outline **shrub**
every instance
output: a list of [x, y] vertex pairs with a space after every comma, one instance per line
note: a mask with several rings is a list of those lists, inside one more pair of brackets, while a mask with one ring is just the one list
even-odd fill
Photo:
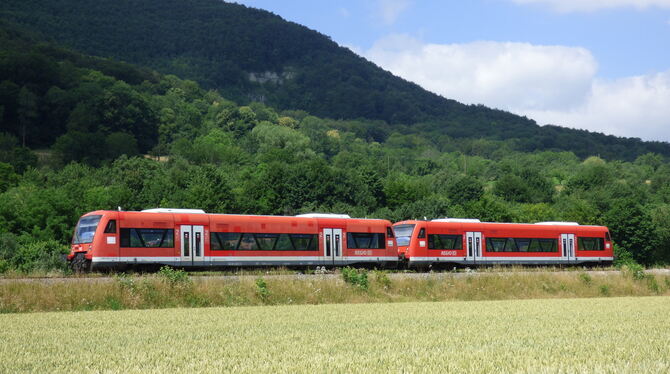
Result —
[[636, 280], [641, 280], [645, 278], [645, 274], [643, 266], [633, 261], [631, 261], [619, 267], [624, 274], [629, 275]]
[[589, 274], [585, 273], [580, 273], [579, 276], [579, 278], [584, 284], [589, 285], [592, 283], [592, 278]]
[[266, 281], [262, 278], [258, 278], [255, 282], [256, 288], [256, 292], [263, 302], [266, 302], [270, 295], [270, 292], [267, 285]]
[[0, 234], [0, 260], [4, 260], [9, 263], [16, 253], [18, 251], [19, 245], [16, 238], [13, 234], [9, 233]]
[[121, 288], [130, 291], [131, 293], [135, 293], [137, 289], [137, 286], [133, 278], [124, 273], [121, 273], [114, 276], [115, 279]]
[[160, 268], [158, 273], [159, 277], [160, 277], [171, 286], [186, 285], [191, 284], [191, 280], [188, 275], [184, 270], [176, 270], [168, 266], [164, 266]]
[[600, 294], [604, 296], [610, 296], [611, 292], [610, 291], [610, 286], [608, 285], [601, 285], [599, 288]]
[[342, 275], [345, 282], [352, 285], [361, 288], [359, 289], [367, 290], [369, 286], [369, 283], [367, 271], [361, 269], [357, 269], [348, 267], [342, 268]]
[[374, 273], [376, 282], [385, 289], [387, 290], [391, 288], [391, 281], [386, 272], [377, 270]]
[[9, 264], [6, 260], [2, 259], [0, 259], [0, 274], [2, 274], [6, 272], [9, 268]]
[[659, 294], [661, 291], [660, 287], [656, 279], [653, 275], [650, 274], [646, 276], [647, 284], [649, 290], [657, 294]]
[[20, 246], [12, 258], [10, 265], [14, 268], [22, 272], [29, 272], [39, 270], [46, 271], [50, 271], [54, 270], [66, 272], [68, 271], [67, 263], [63, 255], [69, 252], [68, 247], [54, 240], [40, 241], [30, 242]]

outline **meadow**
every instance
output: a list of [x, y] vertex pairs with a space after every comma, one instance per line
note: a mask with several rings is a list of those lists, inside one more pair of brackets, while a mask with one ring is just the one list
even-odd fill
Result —
[[429, 301], [530, 299], [543, 298], [581, 298], [637, 296], [670, 296], [670, 273], [653, 274], [626, 268], [622, 271], [596, 272], [573, 271], [553, 272], [518, 271], [471, 273], [441, 273], [407, 274], [344, 268], [339, 274], [317, 275], [281, 274], [277, 275], [207, 276], [193, 277], [182, 271], [166, 268], [157, 273], [146, 275], [132, 275], [120, 274], [106, 278], [76, 278], [29, 280], [15, 279], [0, 279], [0, 313], [142, 309], [194, 307], [325, 304], [352, 303], [383, 303]]
[[670, 298], [663, 297], [554, 299], [417, 303], [352, 304], [148, 310], [13, 314], [0, 314], [0, 372], [108, 372], [112, 373], [181, 372], [435, 372], [558, 373], [581, 372], [624, 373], [666, 373], [670, 371], [670, 353], [668, 349]]

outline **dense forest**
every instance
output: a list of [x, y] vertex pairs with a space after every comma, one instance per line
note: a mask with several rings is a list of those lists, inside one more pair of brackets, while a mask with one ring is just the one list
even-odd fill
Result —
[[[637, 157], [650, 152], [670, 157], [670, 144], [658, 142], [647, 142], [552, 126], [539, 126], [530, 119], [479, 105], [466, 105], [435, 95], [380, 68], [335, 43], [326, 36], [268, 12], [218, 0], [101, 0], [93, 2], [85, 0], [5, 0], [0, 3], [0, 19], [16, 28], [23, 28], [83, 53], [127, 62], [198, 82], [205, 89], [215, 89], [224, 97], [242, 106], [258, 102], [280, 110], [301, 110], [322, 118], [357, 120], [368, 124], [364, 139], [385, 142], [392, 133], [411, 134], [431, 141], [441, 150], [448, 150], [453, 139], [481, 139], [505, 142], [512, 149], [525, 152], [545, 151], [569, 151], [582, 158], [597, 154], [604, 159], [634, 161]], [[27, 63], [39, 64], [46, 60], [31, 60], [31, 55], [10, 55], [4, 57], [3, 76], [24, 89], [22, 97], [28, 104], [34, 95], [38, 104], [47, 102], [44, 90], [61, 86], [64, 75], [56, 77], [52, 66], [45, 65], [38, 76], [27, 80], [16, 75], [15, 70]], [[40, 129], [24, 143], [31, 147], [51, 146], [52, 133], [65, 130], [63, 117], [43, 121], [48, 108], [37, 105], [38, 117], [23, 116], [21, 124], [12, 104], [5, 115], [16, 129], [9, 131], [22, 140], [30, 122]], [[130, 72], [121, 64], [108, 63], [115, 66], [98, 66], [99, 70], [129, 84], [138, 83], [147, 73], [141, 72], [132, 77], [121, 76]], [[48, 59], [74, 59], [42, 50]], [[77, 112], [89, 116], [91, 104], [81, 104]], [[145, 138], [137, 138], [142, 153], [151, 145]], [[157, 119], [148, 117], [141, 119], [139, 127], [155, 123]], [[11, 95], [15, 86], [3, 87], [4, 96]]]
[[430, 132], [430, 126], [394, 127], [381, 120], [333, 120], [294, 110], [279, 110], [257, 102], [239, 105], [193, 81], [102, 58], [92, 57], [42, 42], [31, 35], [4, 24], [0, 34], [0, 270], [13, 269], [24, 271], [62, 266], [58, 254], [70, 240], [74, 224], [82, 213], [98, 209], [136, 210], [152, 207], [200, 208], [210, 212], [266, 214], [294, 214], [314, 211], [347, 213], [353, 216], [385, 218], [394, 221], [411, 218], [468, 217], [489, 221], [534, 222], [548, 220], [565, 220], [610, 226], [619, 258], [649, 264], [670, 262], [670, 162], [660, 153], [645, 153], [632, 161], [606, 160], [595, 155], [583, 159], [569, 151], [524, 152], [518, 141], [455, 137]]

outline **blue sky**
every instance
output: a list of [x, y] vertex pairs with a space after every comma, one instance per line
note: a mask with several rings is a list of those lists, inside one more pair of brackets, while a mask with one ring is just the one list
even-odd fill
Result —
[[304, 0], [240, 0], [245, 5], [267, 10], [320, 32], [397, 75], [413, 81], [434, 92], [467, 103], [479, 103], [525, 115], [543, 124], [548, 123], [652, 140], [670, 141], [670, 0], [471, 0], [467, 1], [379, 0], [308, 1]]

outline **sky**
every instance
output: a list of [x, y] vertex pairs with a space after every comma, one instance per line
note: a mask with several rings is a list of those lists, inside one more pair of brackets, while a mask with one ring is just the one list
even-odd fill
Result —
[[541, 125], [552, 124], [647, 140], [670, 141], [670, 0], [359, 0], [323, 1], [319, 0], [236, 0], [247, 6], [268, 10], [290, 21], [299, 23], [328, 36], [333, 40], [389, 71], [440, 95], [468, 104], [481, 104], [526, 116], [535, 120]]

